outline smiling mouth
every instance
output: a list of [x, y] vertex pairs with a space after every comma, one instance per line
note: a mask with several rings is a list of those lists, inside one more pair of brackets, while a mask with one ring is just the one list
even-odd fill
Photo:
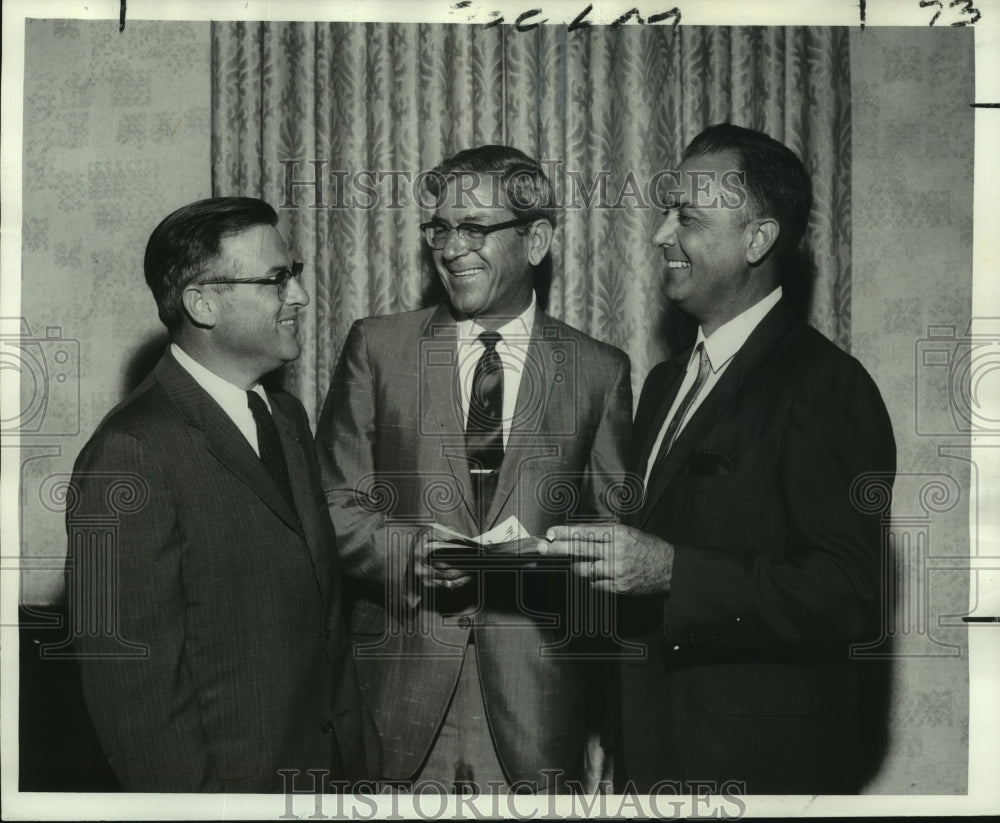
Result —
[[483, 267], [476, 267], [460, 270], [449, 269], [449, 274], [453, 277], [461, 278], [464, 277], [468, 277], [485, 271]]
[[297, 323], [297, 318], [293, 317], [278, 321], [278, 325], [290, 326], [294, 327]]
[[667, 259], [667, 265], [669, 269], [675, 269], [690, 268], [690, 263], [686, 261], [676, 260], [671, 260]]

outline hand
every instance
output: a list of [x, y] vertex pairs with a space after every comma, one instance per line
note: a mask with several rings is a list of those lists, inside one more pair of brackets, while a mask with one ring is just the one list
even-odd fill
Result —
[[429, 556], [432, 551], [450, 545], [436, 533], [433, 525], [422, 530], [418, 534], [414, 544], [413, 555], [413, 571], [418, 582], [424, 587], [452, 590], [461, 588], [471, 582], [474, 577], [469, 572], [452, 568], [446, 562], [439, 560], [431, 560]]
[[602, 746], [600, 733], [593, 731], [588, 736], [584, 750], [584, 760], [583, 775], [584, 791], [587, 796], [591, 796], [596, 793], [605, 794], [611, 794], [613, 786], [613, 755]]
[[670, 587], [674, 550], [671, 544], [653, 535], [627, 526], [616, 525], [612, 526], [558, 526], [548, 529], [545, 542], [538, 543], [538, 553], [559, 554], [574, 557], [573, 572], [582, 577], [590, 578], [593, 589], [619, 594], [640, 595], [666, 594]]

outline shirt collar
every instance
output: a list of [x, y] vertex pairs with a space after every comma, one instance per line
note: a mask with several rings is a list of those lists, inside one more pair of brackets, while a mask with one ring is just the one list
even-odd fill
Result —
[[[780, 285], [764, 298], [720, 327], [709, 337], [705, 337], [703, 330], [699, 325], [696, 341], [696, 349], [698, 343], [703, 343], [713, 372], [717, 372], [720, 368], [733, 358], [766, 315], [779, 301], [782, 295], [782, 288]], [[692, 351], [692, 360], [695, 356]]]
[[[171, 343], [170, 350], [175, 359], [216, 402], [227, 410], [247, 409], [246, 391], [216, 374], [193, 358], [175, 343]], [[266, 394], [261, 384], [257, 382], [252, 390], [263, 398], [270, 411], [270, 404]]]
[[[504, 340], [530, 337], [535, 317], [536, 303], [534, 292], [533, 291], [531, 301], [526, 310], [497, 329], [497, 331]], [[458, 332], [459, 340], [465, 343], [473, 342], [486, 329], [474, 318], [466, 318], [458, 322]]]

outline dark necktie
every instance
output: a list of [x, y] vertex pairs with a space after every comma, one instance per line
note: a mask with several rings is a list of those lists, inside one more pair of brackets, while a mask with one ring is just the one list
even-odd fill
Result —
[[248, 405], [257, 428], [258, 449], [261, 461], [279, 489], [294, 509], [295, 505], [283, 449], [275, 422], [263, 399], [255, 391], [247, 391]]
[[495, 491], [499, 472], [503, 457], [503, 433], [502, 420], [503, 398], [503, 368], [496, 346], [503, 338], [496, 331], [483, 331], [477, 339], [484, 344], [484, 351], [477, 363], [473, 378], [466, 429], [466, 447], [477, 504], [477, 516], [482, 525]]
[[664, 459], [677, 436], [678, 430], [680, 426], [707, 379], [710, 371], [710, 362], [702, 342], [696, 346], [698, 353], [698, 371], [694, 382], [682, 399], [665, 433], [654, 465], [661, 463]]

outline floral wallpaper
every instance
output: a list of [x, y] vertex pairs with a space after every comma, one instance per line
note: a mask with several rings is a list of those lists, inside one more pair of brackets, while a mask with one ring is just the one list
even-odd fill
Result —
[[166, 342], [141, 271], [146, 238], [162, 217], [183, 203], [210, 195], [210, 44], [208, 23], [130, 21], [121, 34], [116, 21], [27, 20], [25, 30], [25, 75], [23, 91], [23, 156], [22, 285], [20, 358], [5, 362], [22, 370], [22, 402], [18, 418], [5, 415], [4, 430], [21, 425], [22, 551], [28, 568], [22, 576], [22, 602], [32, 604], [50, 603], [61, 592], [65, 534], [60, 502], [50, 499], [48, 479], [72, 469], [73, 460], [102, 417], [121, 399]]
[[[356, 318], [420, 308], [433, 278], [422, 264], [419, 205], [405, 181], [395, 194], [386, 178], [410, 181], [456, 151], [487, 143], [508, 143], [525, 151], [546, 166], [558, 204], [548, 308], [553, 315], [630, 354], [635, 399], [650, 367], [676, 351], [688, 324], [672, 322], [661, 287], [661, 256], [649, 239], [663, 191], [652, 184], [660, 170], [675, 169], [684, 146], [707, 125], [727, 121], [765, 131], [800, 153], [815, 182], [815, 202], [807, 236], [815, 282], [808, 314], [811, 323], [845, 348], [850, 349], [850, 70], [847, 30], [827, 27], [680, 27], [596, 27], [584, 31], [546, 25], [531, 31], [438, 24], [265, 23], [221, 22], [213, 24], [213, 193], [257, 196], [279, 205], [284, 228], [307, 264], [305, 278], [313, 300], [303, 313], [304, 354], [285, 374], [287, 387], [296, 392], [315, 421], [348, 330]], [[315, 208], [316, 187], [299, 186], [289, 198], [289, 180], [314, 180], [317, 168], [325, 179], [344, 182], [319, 188], [324, 208]], [[334, 208], [334, 203], [355, 201], [362, 207]]]
[[962, 345], [972, 314], [973, 110], [967, 105], [975, 99], [972, 29], [867, 29], [851, 35], [853, 131], [852, 353], [869, 368], [884, 397], [894, 425], [898, 456], [885, 590], [891, 594], [882, 640], [861, 653], [876, 662], [880, 654], [890, 656], [888, 755], [868, 790], [874, 793], [965, 793], [967, 782], [969, 688], [968, 627], [960, 619], [968, 610], [970, 576], [961, 559], [976, 551], [980, 536], [969, 531], [970, 509], [976, 506], [976, 472], [969, 462], [969, 437], [950, 410], [962, 411]]

